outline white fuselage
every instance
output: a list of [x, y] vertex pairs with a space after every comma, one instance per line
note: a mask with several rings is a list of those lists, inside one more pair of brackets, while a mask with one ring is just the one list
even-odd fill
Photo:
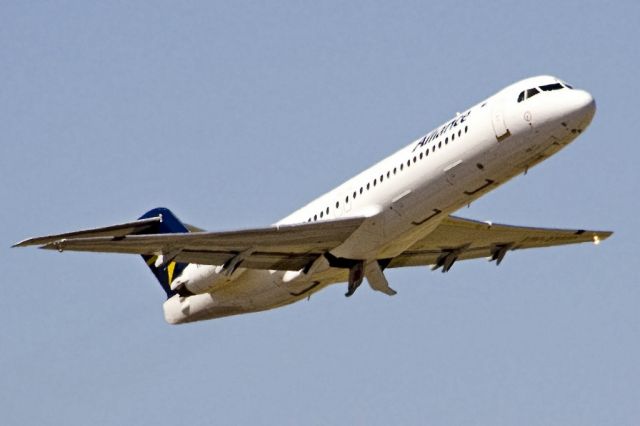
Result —
[[[595, 111], [594, 99], [585, 91], [571, 89], [555, 77], [539, 76], [515, 83], [453, 118], [422, 137], [279, 221], [275, 225], [291, 224], [354, 217], [366, 217], [365, 222], [344, 243], [329, 252], [339, 258], [366, 260], [391, 258], [398, 255], [434, 230], [442, 219], [558, 151], [578, 136], [590, 122]], [[326, 261], [319, 259], [309, 272], [251, 270], [239, 268], [229, 276], [221, 276], [221, 267], [190, 264], [182, 274], [200, 294], [184, 298], [176, 295], [164, 303], [165, 318], [171, 323], [186, 322], [264, 310], [288, 304], [306, 297], [330, 284], [346, 281], [348, 270], [329, 267]]]

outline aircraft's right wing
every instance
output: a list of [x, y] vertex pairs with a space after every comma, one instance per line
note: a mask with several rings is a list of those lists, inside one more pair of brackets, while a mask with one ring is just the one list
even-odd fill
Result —
[[508, 251], [588, 242], [598, 243], [610, 236], [613, 232], [572, 229], [562, 229], [523, 227], [488, 223], [449, 216], [431, 233], [398, 256], [390, 260], [388, 267], [431, 265], [435, 268], [442, 267], [443, 272], [447, 271], [455, 261], [479, 258], [489, 258], [499, 263]]
[[223, 265], [234, 262], [246, 268], [270, 270], [288, 270], [297, 271], [310, 265], [315, 259], [342, 243], [364, 222], [365, 218], [350, 218], [308, 223], [224, 232], [204, 232], [149, 234], [137, 234], [162, 221], [163, 217], [159, 216], [118, 225], [28, 239], [16, 244], [15, 246], [41, 245], [43, 249], [70, 251], [122, 253], [157, 256], [176, 262], [216, 265]]

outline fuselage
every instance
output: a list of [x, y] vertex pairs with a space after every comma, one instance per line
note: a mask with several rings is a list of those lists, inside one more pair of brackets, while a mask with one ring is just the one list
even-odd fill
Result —
[[[391, 258], [398, 255], [434, 230], [445, 217], [552, 155], [574, 140], [590, 123], [595, 112], [595, 103], [589, 92], [578, 90], [551, 76], [539, 76], [520, 81], [503, 89], [494, 95], [462, 112], [410, 144], [277, 222], [275, 226], [353, 217], [367, 217], [364, 223], [344, 243], [329, 252], [337, 258], [369, 260]], [[346, 281], [348, 270], [331, 267], [323, 257], [308, 271], [266, 271], [237, 268], [232, 274], [223, 273], [223, 267], [190, 264], [183, 272], [184, 280], [189, 281], [198, 294], [184, 298], [176, 295], [164, 303], [165, 318], [171, 323], [187, 322], [269, 309], [288, 304], [307, 297], [330, 284]]]

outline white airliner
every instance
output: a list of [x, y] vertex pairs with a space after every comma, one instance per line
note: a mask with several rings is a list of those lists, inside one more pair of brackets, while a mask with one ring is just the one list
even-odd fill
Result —
[[138, 254], [142, 256], [168, 295], [163, 307], [166, 321], [172, 324], [183, 323], [272, 309], [301, 300], [331, 284], [348, 282], [346, 296], [352, 296], [365, 277], [372, 289], [388, 295], [396, 295], [384, 275], [384, 268], [427, 265], [446, 273], [456, 261], [485, 257], [499, 264], [508, 251], [585, 242], [598, 243], [612, 234], [604, 231], [546, 229], [492, 224], [449, 215], [554, 154], [575, 139], [590, 123], [595, 112], [595, 102], [591, 95], [551, 76], [539, 76], [517, 82], [465, 111], [376, 164], [269, 227], [226, 232], [207, 232], [181, 222], [166, 208], [153, 209], [136, 221], [112, 226], [24, 240], [15, 246], [41, 245], [45, 249]]

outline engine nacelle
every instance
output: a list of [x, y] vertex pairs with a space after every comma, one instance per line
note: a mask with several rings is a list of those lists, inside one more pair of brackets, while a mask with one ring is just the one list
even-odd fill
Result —
[[210, 292], [230, 282], [246, 271], [240, 267], [230, 274], [228, 269], [221, 266], [190, 264], [184, 269], [181, 275], [174, 280], [171, 284], [171, 288], [174, 290], [181, 288], [185, 288], [193, 294], [200, 294]]

